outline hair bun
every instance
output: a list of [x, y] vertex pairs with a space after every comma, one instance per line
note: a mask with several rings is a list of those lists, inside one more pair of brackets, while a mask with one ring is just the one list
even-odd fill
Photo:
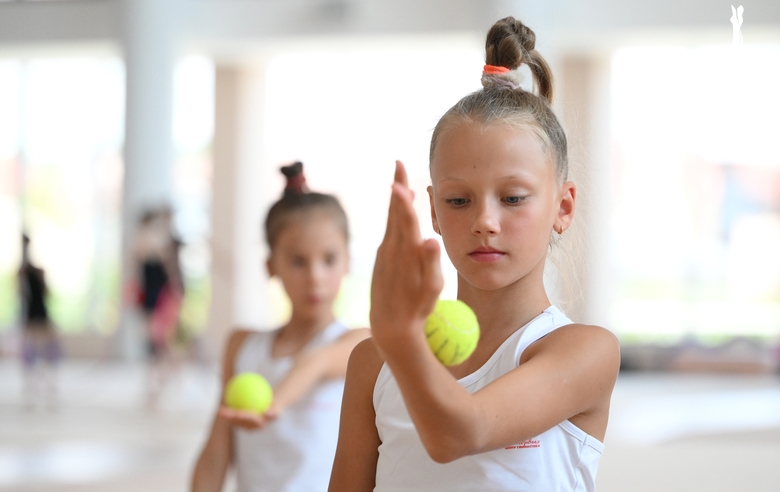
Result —
[[512, 17], [507, 17], [496, 22], [489, 31], [486, 40], [486, 63], [490, 65], [501, 66], [511, 69], [517, 69], [522, 63], [527, 61], [528, 53], [535, 49], [535, 33], [520, 21]]
[[535, 33], [521, 22], [515, 19], [515, 25], [516, 33], [518, 37], [521, 44], [525, 51], [529, 52], [535, 50], [535, 44], [536, 38]]
[[284, 195], [293, 194], [304, 194], [309, 192], [303, 172], [303, 166], [302, 162], [298, 161], [290, 165], [281, 167], [281, 171], [287, 180], [286, 186], [284, 191]]
[[[491, 66], [504, 67], [515, 72], [523, 63], [528, 67], [533, 77], [534, 86], [538, 95], [546, 99], [548, 103], [552, 103], [553, 97], [553, 77], [549, 66], [542, 56], [535, 49], [536, 36], [534, 32], [520, 21], [512, 17], [507, 17], [496, 22], [489, 31], [486, 38], [486, 63]], [[488, 87], [493, 87], [497, 85], [519, 85], [519, 81], [511, 80], [508, 84], [501, 80], [496, 83], [492, 80], [496, 76], [490, 76], [486, 84], [483, 76], [483, 86]], [[499, 79], [504, 79], [508, 77], [502, 75]]]

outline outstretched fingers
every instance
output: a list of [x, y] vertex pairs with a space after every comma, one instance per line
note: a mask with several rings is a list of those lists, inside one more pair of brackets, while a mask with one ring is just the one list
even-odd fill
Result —
[[396, 159], [395, 164], [395, 169], [394, 182], [402, 185], [408, 189], [408, 176], [402, 161]]
[[387, 236], [399, 241], [404, 242], [420, 243], [422, 239], [419, 229], [419, 225], [413, 205], [414, 193], [408, 188], [408, 180], [405, 168], [400, 161], [396, 161], [396, 165], [395, 180], [392, 187], [392, 191], [388, 221], [388, 227]]

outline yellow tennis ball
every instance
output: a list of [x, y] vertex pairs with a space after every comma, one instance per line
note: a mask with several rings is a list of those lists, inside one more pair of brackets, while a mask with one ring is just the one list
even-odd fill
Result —
[[258, 374], [250, 372], [245, 372], [233, 376], [229, 381], [225, 389], [224, 401], [227, 406], [234, 409], [255, 412], [259, 414], [263, 413], [270, 407], [273, 397], [273, 392], [271, 387], [267, 380], [262, 376]]
[[425, 332], [429, 346], [439, 360], [446, 366], [458, 365], [467, 359], [473, 352], [477, 345], [479, 338], [479, 327], [476, 315], [468, 305], [461, 301], [439, 300], [430, 316], [426, 319]]

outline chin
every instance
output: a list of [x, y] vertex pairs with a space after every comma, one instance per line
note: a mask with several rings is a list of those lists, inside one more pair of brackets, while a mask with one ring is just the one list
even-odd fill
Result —
[[499, 273], [491, 274], [487, 274], [483, 273], [475, 274], [459, 275], [463, 280], [476, 289], [487, 291], [496, 291], [504, 288], [516, 282], [517, 279], [508, 277], [504, 274]]

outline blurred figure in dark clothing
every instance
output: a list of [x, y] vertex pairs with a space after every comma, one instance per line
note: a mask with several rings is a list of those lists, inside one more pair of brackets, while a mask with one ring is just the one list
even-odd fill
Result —
[[22, 234], [22, 259], [18, 274], [18, 284], [21, 301], [22, 329], [22, 344], [21, 351], [25, 384], [25, 397], [28, 407], [33, 407], [38, 399], [44, 398], [51, 407], [55, 404], [57, 396], [55, 376], [55, 368], [61, 356], [61, 349], [54, 325], [51, 323], [46, 305], [47, 288], [43, 269], [36, 266], [31, 262], [29, 252], [30, 238], [25, 234]]
[[178, 260], [178, 251], [180, 243], [173, 235], [171, 222], [172, 214], [169, 207], [159, 210], [149, 210], [143, 214], [133, 244], [132, 255], [138, 277], [138, 305], [144, 315], [149, 366], [147, 386], [147, 405], [152, 408], [156, 407], [162, 392], [176, 365], [172, 352], [172, 345], [175, 339], [183, 293], [183, 285]]

